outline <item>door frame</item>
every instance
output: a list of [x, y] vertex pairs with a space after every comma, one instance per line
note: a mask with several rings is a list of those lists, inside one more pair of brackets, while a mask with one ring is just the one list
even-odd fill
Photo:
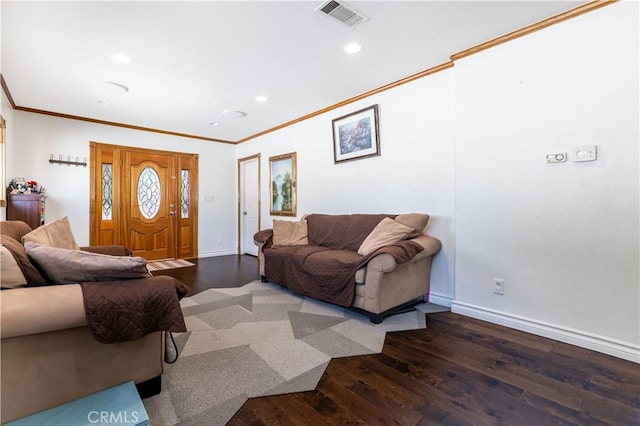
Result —
[[260, 231], [261, 225], [261, 154], [258, 153], [253, 155], [241, 158], [237, 160], [237, 185], [238, 189], [237, 200], [237, 212], [238, 234], [237, 241], [238, 241], [237, 252], [238, 256], [242, 254], [243, 221], [242, 208], [242, 201], [245, 187], [248, 183], [244, 181], [242, 170], [244, 164], [257, 159], [257, 183], [256, 181], [257, 189], [257, 206], [258, 228]]
[[[125, 152], [130, 152], [176, 156], [177, 174], [183, 169], [189, 170], [189, 218], [182, 218], [179, 202], [176, 207], [177, 211], [174, 236], [174, 258], [194, 258], [198, 256], [198, 154], [150, 149], [101, 143], [91, 141], [90, 146], [90, 245], [104, 245], [117, 244], [124, 245], [125, 238], [124, 231], [124, 220], [120, 211], [122, 196], [128, 196], [128, 192], [122, 187], [123, 159]], [[102, 219], [102, 163], [112, 164], [112, 218], [108, 220]], [[174, 188], [176, 201], [181, 199], [179, 179], [175, 178], [176, 184]], [[185, 243], [188, 239], [189, 250], [185, 250]], [[187, 228], [185, 233], [185, 224]]]

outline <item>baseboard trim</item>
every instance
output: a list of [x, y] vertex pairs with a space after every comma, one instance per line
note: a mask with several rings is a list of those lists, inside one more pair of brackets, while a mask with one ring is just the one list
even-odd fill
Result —
[[640, 347], [624, 342], [597, 335], [528, 318], [502, 312], [453, 300], [451, 306], [452, 312], [494, 323], [577, 346], [603, 353], [640, 364]]
[[235, 250], [230, 249], [228, 250], [224, 250], [204, 251], [200, 251], [198, 254], [198, 258], [214, 257], [226, 255], [237, 255], [237, 251]]
[[451, 308], [453, 300], [454, 299], [448, 296], [436, 293], [430, 292], [428, 296], [428, 301], [435, 304]]

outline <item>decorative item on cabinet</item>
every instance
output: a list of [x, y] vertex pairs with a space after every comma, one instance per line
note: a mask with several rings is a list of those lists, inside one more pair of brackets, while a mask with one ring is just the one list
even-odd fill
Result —
[[26, 222], [33, 230], [45, 223], [45, 188], [40, 185], [35, 181], [27, 181], [23, 178], [14, 178], [7, 189], [7, 201], [6, 220], [18, 220]]

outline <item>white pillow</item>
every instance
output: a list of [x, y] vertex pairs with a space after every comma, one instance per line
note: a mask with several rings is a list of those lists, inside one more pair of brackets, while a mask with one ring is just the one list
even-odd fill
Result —
[[390, 218], [384, 218], [372, 231], [362, 243], [357, 252], [361, 255], [365, 256], [384, 246], [406, 239], [409, 234], [415, 230], [413, 228], [400, 223]]

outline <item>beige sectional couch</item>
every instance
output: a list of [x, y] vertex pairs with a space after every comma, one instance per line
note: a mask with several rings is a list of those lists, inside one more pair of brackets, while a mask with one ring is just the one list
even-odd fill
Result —
[[[1, 331], [1, 422], [5, 423], [116, 385], [133, 380], [143, 395], [151, 395], [160, 391], [160, 376], [163, 371], [163, 333], [159, 330], [136, 340], [119, 343], [107, 344], [97, 343], [88, 326], [80, 284], [46, 285], [31, 287], [26, 284], [43, 279], [35, 276], [40, 273], [34, 264], [29, 264], [29, 257], [24, 253], [19, 263], [11, 250], [20, 251], [21, 237], [32, 230], [23, 222], [0, 222], [1, 247], [1, 282], [3, 289], [0, 293]], [[149, 277], [142, 280], [153, 280], [163, 277]], [[118, 247], [110, 247], [108, 251], [118, 251]], [[120, 248], [121, 254], [126, 254], [127, 250]]]
[[369, 316], [372, 322], [379, 323], [387, 316], [401, 311], [423, 299], [429, 293], [432, 258], [441, 250], [441, 241], [424, 233], [430, 216], [424, 214], [384, 215], [367, 214], [337, 215], [310, 214], [297, 221], [284, 221], [274, 220], [273, 228], [258, 232], [254, 237], [254, 241], [259, 248], [258, 253], [260, 274], [263, 280], [280, 284], [297, 292], [361, 311]]

